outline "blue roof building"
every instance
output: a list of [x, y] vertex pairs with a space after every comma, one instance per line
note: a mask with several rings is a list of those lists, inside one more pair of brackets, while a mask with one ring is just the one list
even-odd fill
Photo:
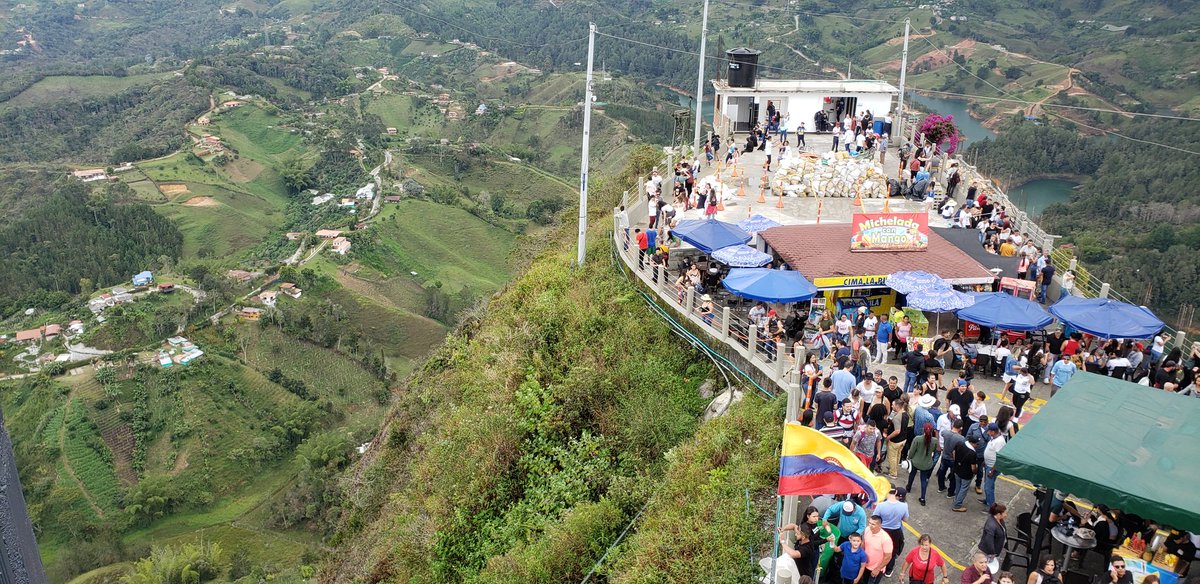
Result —
[[142, 286], [150, 284], [153, 278], [151, 271], [144, 271], [132, 277], [132, 282], [134, 286]]

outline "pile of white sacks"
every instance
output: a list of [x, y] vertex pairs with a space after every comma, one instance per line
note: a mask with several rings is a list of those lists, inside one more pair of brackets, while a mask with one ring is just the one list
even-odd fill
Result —
[[774, 192], [790, 196], [852, 197], [860, 194], [864, 198], [885, 198], [888, 193], [887, 177], [884, 173], [882, 165], [866, 157], [853, 158], [844, 152], [826, 152], [818, 157], [810, 155], [786, 158], [782, 160], [773, 178]]

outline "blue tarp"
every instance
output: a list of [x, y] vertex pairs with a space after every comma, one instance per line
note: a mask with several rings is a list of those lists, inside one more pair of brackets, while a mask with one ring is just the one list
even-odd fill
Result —
[[938, 285], [948, 288], [952, 287], [939, 276], [923, 271], [907, 271], [905, 272], [899, 272], [889, 275], [885, 281], [885, 285], [901, 293], [906, 294], [914, 290]]
[[751, 238], [750, 234], [733, 224], [716, 220], [698, 219], [680, 221], [678, 225], [672, 232], [678, 238], [707, 253], [730, 246], [747, 243]]
[[711, 254], [712, 259], [729, 266], [734, 267], [760, 267], [772, 262], [772, 256], [745, 245], [736, 245], [719, 249]]
[[773, 303], [789, 303], [809, 300], [818, 293], [817, 288], [807, 280], [799, 272], [787, 270], [775, 270], [763, 268], [734, 268], [722, 281], [722, 285], [733, 294], [750, 299]]
[[921, 289], [914, 290], [906, 294], [907, 305], [920, 310], [934, 312], [950, 312], [972, 306], [976, 300], [973, 296], [955, 290], [949, 287], [933, 286]]
[[148, 284], [152, 281], [152, 273], [149, 271], [144, 271], [132, 277], [132, 283], [137, 286]]
[[972, 294], [976, 302], [970, 307], [957, 311], [957, 317], [991, 328], [1013, 331], [1027, 331], [1040, 330], [1053, 322], [1054, 318], [1035, 302], [1008, 294], [999, 292]]
[[764, 231], [769, 228], [781, 226], [781, 224], [760, 214], [754, 214], [753, 216], [741, 221], [736, 225], [747, 232], [754, 233]]
[[1147, 308], [1105, 298], [1086, 298], [1067, 296], [1049, 308], [1051, 313], [1077, 330], [1103, 338], [1119, 338], [1140, 339], [1151, 338], [1164, 328], [1164, 323]]

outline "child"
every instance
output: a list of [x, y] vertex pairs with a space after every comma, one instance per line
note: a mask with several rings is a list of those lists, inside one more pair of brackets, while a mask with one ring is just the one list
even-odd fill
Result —
[[836, 551], [842, 555], [840, 574], [842, 584], [863, 584], [861, 580], [867, 561], [867, 556], [861, 545], [862, 543], [861, 535], [857, 533], [850, 533], [847, 541], [839, 546]]

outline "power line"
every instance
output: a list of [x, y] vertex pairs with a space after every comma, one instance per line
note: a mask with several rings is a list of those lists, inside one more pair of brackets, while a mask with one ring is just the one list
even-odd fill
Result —
[[[699, 53], [694, 51], [690, 51], [646, 42], [610, 34], [597, 30], [596, 34], [602, 36], [635, 44], [664, 50], [676, 53], [699, 57]], [[814, 75], [813, 71], [804, 71], [767, 65], [759, 63], [756, 68], [811, 76]], [[732, 60], [722, 56], [710, 55], [706, 55], [706, 59], [711, 59], [724, 62], [732, 62]], [[822, 71], [815, 73], [815, 75], [824, 75], [830, 80], [840, 79]]]
[[[1145, 144], [1156, 146], [1193, 155], [1200, 156], [1200, 152], [1190, 150], [1174, 146], [1131, 137], [1114, 131], [1098, 128], [1060, 114], [1047, 111], [1048, 115], [1106, 134], [1110, 134], [1125, 139]], [[961, 64], [954, 60], [952, 56], [936, 46], [926, 38], [921, 37], [927, 44], [936, 51], [950, 58], [950, 61], [967, 74], [981, 81], [998, 92], [1010, 98], [1014, 96], [974, 73]]]
[[535, 44], [522, 43], [502, 37], [489, 36], [461, 26], [446, 20], [418, 10], [412, 7], [403, 5], [393, 1], [383, 0], [388, 5], [421, 17], [436, 21], [445, 25], [470, 34], [477, 38], [506, 43], [511, 45], [529, 48], [541, 48], [547, 46], [558, 46], [579, 43], [587, 40], [587, 36], [585, 36], [570, 40]]
[[[789, 7], [764, 5], [758, 5], [742, 2], [736, 2], [732, 0], [712, 0], [716, 2], [732, 6], [750, 9], [762, 9], [783, 11], [792, 14], [802, 14], [815, 17], [826, 16], [832, 16], [862, 21], [894, 23], [895, 19], [883, 19], [853, 16], [841, 13], [820, 13], [793, 9]], [[891, 7], [883, 7], [878, 9], [910, 8], [905, 6], [893, 6]]]
[[926, 89], [921, 89], [918, 91], [949, 96], [1018, 103], [1043, 107], [1061, 108], [1102, 113], [1112, 113], [1121, 115], [1147, 117], [1174, 120], [1200, 122], [1200, 118], [1173, 115], [1137, 112], [1129, 112], [1122, 110], [1118, 110], [1067, 105], [1063, 104], [1050, 104], [1017, 99], [977, 95]]

